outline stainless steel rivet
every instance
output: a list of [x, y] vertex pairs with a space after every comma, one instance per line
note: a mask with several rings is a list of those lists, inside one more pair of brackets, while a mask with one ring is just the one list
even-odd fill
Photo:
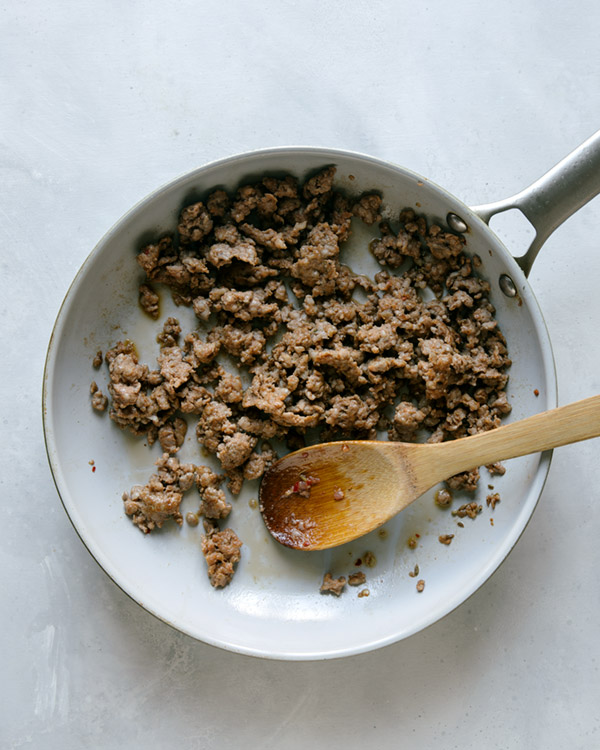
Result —
[[514, 282], [511, 277], [506, 274], [501, 274], [499, 278], [499, 285], [501, 290], [505, 296], [510, 297], [515, 297], [517, 294], [517, 290]]
[[446, 219], [448, 226], [454, 231], [461, 233], [468, 231], [468, 226], [464, 220], [461, 217], [454, 213], [450, 212], [447, 216]]

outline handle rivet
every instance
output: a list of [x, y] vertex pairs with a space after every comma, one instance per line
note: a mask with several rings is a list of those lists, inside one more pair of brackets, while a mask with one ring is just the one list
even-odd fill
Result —
[[461, 217], [454, 213], [451, 212], [447, 214], [446, 220], [449, 227], [454, 231], [461, 233], [467, 232], [469, 227], [466, 223]]
[[509, 275], [505, 274], [501, 274], [499, 278], [499, 285], [501, 290], [505, 296], [510, 297], [515, 297], [517, 294], [517, 290], [513, 280]]

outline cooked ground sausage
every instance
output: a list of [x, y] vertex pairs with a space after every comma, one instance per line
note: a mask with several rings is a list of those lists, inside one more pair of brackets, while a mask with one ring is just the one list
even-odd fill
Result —
[[346, 578], [342, 576], [338, 578], [333, 578], [329, 572], [324, 575], [322, 584], [320, 589], [321, 593], [329, 593], [339, 597], [346, 585]]
[[[395, 222], [380, 222], [381, 235], [369, 247], [383, 269], [370, 280], [344, 265], [339, 254], [357, 219], [370, 225], [381, 221], [382, 197], [372, 192], [353, 199], [335, 189], [335, 168], [327, 167], [300, 184], [294, 177], [268, 177], [242, 186], [231, 196], [221, 189], [182, 210], [176, 231], [143, 247], [137, 259], [146, 276], [140, 288], [140, 302], [149, 315], [158, 314], [157, 283], [169, 287], [176, 303], [193, 307], [201, 328], [183, 336], [178, 320], [169, 317], [158, 337], [160, 349], [155, 370], [139, 362], [132, 343], [122, 341], [108, 351], [110, 416], [121, 427], [160, 443], [166, 453], [175, 453], [183, 442], [186, 424], [178, 413], [195, 414], [198, 443], [220, 460], [231, 493], [238, 494], [245, 479], [257, 479], [277, 456], [266, 440], [282, 439], [291, 450], [308, 440], [374, 438], [384, 429], [392, 440], [440, 442], [495, 428], [510, 408], [505, 391], [510, 360], [489, 299], [490, 285], [478, 275], [479, 259], [465, 254], [466, 238], [434, 223], [409, 208], [401, 210]], [[173, 516], [179, 524], [177, 490], [152, 488], [126, 495], [127, 513], [146, 532]], [[201, 511], [207, 518], [223, 518], [231, 508], [222, 489], [214, 483], [201, 488]], [[473, 491], [478, 484], [478, 469], [451, 478], [449, 488]], [[235, 375], [224, 370], [224, 355], [239, 368]], [[93, 394], [94, 407], [101, 408], [100, 396]]]

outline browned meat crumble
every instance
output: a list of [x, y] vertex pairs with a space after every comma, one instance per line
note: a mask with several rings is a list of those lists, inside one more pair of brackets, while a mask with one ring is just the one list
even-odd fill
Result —
[[472, 502], [461, 505], [457, 510], [452, 511], [452, 515], [462, 518], [467, 517], [474, 519], [482, 510], [482, 506], [475, 502]]
[[171, 421], [161, 427], [158, 432], [158, 440], [163, 451], [170, 454], [176, 453], [183, 444], [187, 430], [187, 422], [178, 416]]
[[451, 542], [454, 537], [454, 534], [443, 534], [438, 537], [438, 541], [443, 544], [446, 545], [450, 545]]
[[102, 412], [106, 410], [108, 403], [108, 398], [102, 392], [98, 387], [95, 381], [92, 381], [90, 388], [91, 399], [92, 407], [96, 410]]
[[363, 556], [363, 562], [367, 567], [372, 568], [377, 564], [377, 559], [373, 552], [369, 551], [366, 551]]
[[321, 593], [329, 593], [339, 597], [346, 585], [346, 579], [344, 576], [337, 578], [333, 578], [329, 572], [324, 575], [322, 584], [320, 589]]
[[182, 525], [183, 519], [179, 509], [184, 493], [192, 487], [195, 482], [197, 467], [191, 464], [180, 464], [177, 458], [165, 453], [156, 462], [158, 469], [157, 473], [152, 475], [145, 486], [136, 485], [130, 491], [123, 494], [124, 508], [127, 515], [131, 516], [133, 522], [144, 533], [149, 533], [155, 528], [161, 528], [164, 522], [169, 519], [173, 519], [178, 525]]
[[506, 469], [502, 463], [498, 462], [493, 464], [487, 465], [486, 467], [490, 474], [495, 475], [499, 475], [501, 476], [505, 474]]
[[495, 509], [496, 505], [500, 502], [501, 498], [499, 493], [494, 493], [486, 496], [486, 502], [487, 506], [492, 508], [492, 510]]
[[[490, 285], [478, 275], [480, 260], [465, 254], [465, 239], [405, 208], [395, 222], [381, 221], [382, 200], [375, 192], [351, 199], [334, 188], [334, 167], [327, 167], [300, 184], [294, 177], [268, 177], [242, 186], [232, 195], [220, 189], [182, 210], [176, 230], [143, 247], [136, 258], [146, 277], [139, 288], [140, 304], [148, 316], [159, 317], [158, 284], [169, 287], [176, 304], [192, 307], [198, 319], [198, 329], [185, 334], [176, 318], [168, 318], [157, 338], [161, 349], [154, 367], [139, 362], [133, 343], [122, 340], [105, 354], [109, 370], [110, 417], [122, 428], [145, 437], [150, 445], [158, 440], [166, 456], [176, 453], [185, 438], [187, 424], [181, 415], [194, 415], [197, 441], [220, 461], [229, 491], [237, 496], [245, 479], [258, 479], [278, 456], [269, 441], [282, 440], [289, 450], [299, 448], [308, 441], [375, 437], [384, 430], [392, 440], [439, 442], [495, 428], [510, 410], [505, 391], [510, 360], [489, 299]], [[158, 472], [145, 487], [126, 493], [126, 511], [143, 531], [149, 532], [170, 517], [181, 523], [178, 507], [181, 493], [175, 482], [164, 485]], [[372, 279], [355, 273], [340, 261], [340, 252], [356, 220], [379, 225], [380, 235], [369, 247], [383, 269]], [[200, 513], [213, 520], [227, 516], [231, 508], [217, 476], [204, 467], [193, 468], [201, 498]], [[450, 489], [474, 491], [479, 478], [478, 468], [449, 479]], [[247, 380], [224, 370], [225, 359], [234, 363]], [[95, 408], [101, 408], [101, 396], [92, 395]], [[451, 492], [441, 496], [449, 505]]]
[[472, 492], [476, 489], [480, 476], [479, 468], [475, 468], [475, 469], [455, 475], [447, 480], [448, 488], [455, 490], [464, 490]]
[[207, 562], [209, 579], [212, 586], [216, 588], [222, 588], [229, 584], [235, 572], [235, 564], [240, 561], [242, 543], [233, 530], [229, 528], [220, 530], [214, 521], [204, 521], [205, 534], [202, 539], [201, 545], [203, 554]]
[[139, 287], [139, 303], [144, 312], [150, 317], [155, 320], [159, 318], [159, 303], [160, 299], [159, 296], [150, 284], [141, 284]]
[[217, 475], [207, 467], [203, 466], [197, 468], [196, 481], [196, 485], [201, 498], [201, 502], [199, 512], [209, 519], [217, 519], [227, 517], [231, 510], [231, 505], [227, 500], [225, 493], [220, 487], [223, 477]]
[[365, 583], [366, 579], [365, 573], [361, 571], [349, 574], [348, 581], [349, 586], [357, 586]]
[[443, 488], [435, 492], [434, 499], [435, 503], [438, 507], [445, 508], [449, 507], [451, 505], [453, 498], [451, 491], [447, 489]]

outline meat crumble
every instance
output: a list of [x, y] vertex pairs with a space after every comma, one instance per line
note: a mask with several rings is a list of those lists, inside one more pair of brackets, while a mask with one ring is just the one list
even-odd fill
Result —
[[486, 502], [487, 506], [494, 510], [496, 506], [500, 501], [500, 493], [493, 493], [486, 496]]
[[501, 476], [505, 474], [506, 470], [505, 466], [500, 462], [492, 464], [486, 466], [486, 467], [491, 475], [499, 475]]
[[193, 486], [196, 474], [197, 467], [191, 464], [180, 464], [177, 458], [165, 453], [156, 462], [158, 469], [157, 473], [152, 475], [145, 486], [137, 485], [123, 495], [125, 513], [131, 517], [133, 522], [146, 535], [156, 528], [161, 528], [166, 520], [173, 519], [178, 525], [182, 525], [183, 519], [179, 509], [184, 493]]
[[322, 584], [320, 589], [321, 593], [329, 593], [339, 597], [344, 589], [346, 584], [346, 578], [342, 576], [338, 578], [333, 578], [329, 572], [324, 575]]
[[[229, 530], [219, 531], [216, 522], [229, 514], [231, 506], [221, 482], [236, 496], [246, 480], [259, 478], [277, 457], [271, 441], [279, 441], [290, 451], [314, 440], [375, 439], [384, 431], [391, 440], [440, 442], [495, 428], [510, 410], [505, 391], [510, 360], [489, 299], [490, 286], [478, 273], [480, 260], [465, 253], [466, 239], [406, 207], [393, 220], [382, 221], [383, 203], [375, 191], [352, 198], [335, 188], [335, 167], [327, 167], [301, 183], [294, 177], [267, 176], [230, 194], [220, 188], [182, 210], [175, 230], [142, 247], [136, 259], [145, 276], [139, 287], [139, 303], [150, 318], [159, 318], [158, 285], [169, 287], [175, 304], [192, 308], [198, 320], [198, 329], [185, 333], [176, 318], [168, 318], [157, 338], [160, 349], [155, 365], [140, 363], [133, 342], [120, 341], [104, 355], [109, 371], [110, 418], [119, 426], [163, 448], [158, 471], [144, 486], [124, 494], [125, 511], [145, 534], [171, 519], [181, 525], [179, 506], [190, 475], [200, 493], [200, 512], [209, 526], [202, 543], [212, 585], [221, 587], [230, 580], [240, 551]], [[354, 272], [339, 257], [356, 221], [379, 226], [380, 234], [369, 249], [382, 268], [372, 279]], [[183, 444], [188, 426], [185, 416], [194, 417], [197, 442], [219, 460], [224, 475], [218, 476], [206, 467], [179, 465], [174, 455]], [[452, 490], [475, 491], [479, 478], [478, 468], [451, 478], [437, 504], [450, 505]], [[95, 409], [107, 408], [97, 387], [91, 398]], [[233, 361], [238, 371], [232, 375], [223, 365]], [[464, 506], [452, 514], [463, 517]]]
[[348, 578], [348, 584], [351, 586], [356, 586], [364, 584], [366, 581], [366, 576], [364, 572], [360, 571], [359, 572], [351, 573]]
[[211, 585], [216, 588], [222, 588], [229, 584], [235, 572], [235, 564], [240, 561], [242, 543], [233, 530], [229, 528], [219, 530], [217, 524], [211, 521], [204, 521], [205, 534], [202, 539], [201, 546], [208, 568], [208, 574]]
[[452, 516], [456, 516], [460, 518], [468, 517], [472, 519], [476, 518], [478, 514], [482, 512], [482, 506], [474, 502], [462, 504], [458, 509], [452, 511]]
[[160, 299], [159, 296], [150, 284], [141, 284], [139, 287], [139, 303], [144, 312], [150, 317], [155, 320], [159, 318], [159, 303]]
[[92, 381], [90, 388], [91, 399], [92, 407], [97, 411], [102, 412], [106, 410], [108, 404], [108, 400], [107, 396], [102, 393], [95, 381]]
[[452, 493], [447, 489], [443, 488], [435, 492], [434, 499], [435, 503], [438, 507], [442, 508], [446, 508], [450, 506], [452, 502], [453, 498]]

